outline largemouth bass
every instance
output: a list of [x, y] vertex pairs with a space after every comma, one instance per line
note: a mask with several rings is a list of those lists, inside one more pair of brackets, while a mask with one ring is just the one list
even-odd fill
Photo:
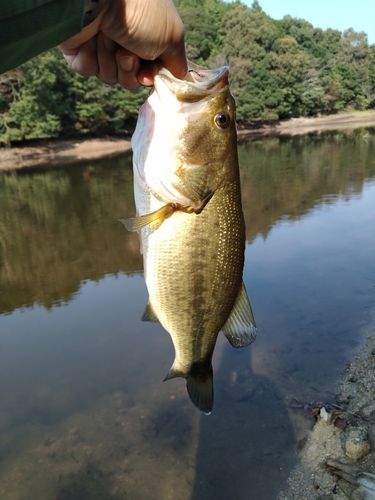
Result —
[[171, 336], [175, 350], [175, 360], [165, 380], [180, 377], [186, 378], [188, 394], [196, 407], [207, 413], [211, 412], [213, 404], [213, 373], [211, 361], [217, 337], [220, 329], [234, 347], [248, 346], [255, 339], [256, 329], [252, 311], [242, 279], [244, 261], [245, 229], [241, 203], [235, 116], [235, 103], [228, 86], [228, 67], [208, 70], [190, 63], [188, 79], [179, 80], [163, 67], [155, 76], [153, 90], [140, 110], [136, 128], [132, 140], [136, 218], [121, 220], [127, 228], [140, 233], [145, 279], [149, 294], [149, 301], [143, 319], [160, 322]]

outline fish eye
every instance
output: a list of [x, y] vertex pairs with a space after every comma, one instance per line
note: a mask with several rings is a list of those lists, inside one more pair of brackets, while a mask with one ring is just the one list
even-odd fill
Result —
[[219, 112], [215, 117], [215, 122], [216, 126], [222, 129], [224, 129], [228, 127], [230, 123], [230, 118], [228, 114], [224, 112]]

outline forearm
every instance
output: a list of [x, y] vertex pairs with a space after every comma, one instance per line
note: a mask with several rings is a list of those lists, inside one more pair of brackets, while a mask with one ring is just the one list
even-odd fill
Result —
[[79, 32], [82, 28], [85, 2], [84, 0], [0, 0], [0, 73], [14, 68], [38, 54], [56, 46]]
[[70, 67], [83, 76], [95, 75], [103, 82], [112, 85], [118, 82], [125, 88], [133, 91], [141, 85], [149, 86], [153, 84], [153, 71], [149, 61], [157, 60], [177, 78], [185, 78], [187, 70], [187, 65], [184, 42], [183, 25], [172, 0], [93, 0], [86, 5], [86, 0], [0, 0], [0, 73], [13, 69], [36, 55], [56, 46], [62, 51]]

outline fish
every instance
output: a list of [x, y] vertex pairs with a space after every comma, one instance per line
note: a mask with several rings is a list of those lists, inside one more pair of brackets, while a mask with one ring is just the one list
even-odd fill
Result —
[[144, 265], [144, 276], [150, 298], [142, 319], [146, 321], [158, 321], [171, 336], [175, 351], [175, 360], [164, 380], [182, 377], [186, 379], [187, 392], [194, 405], [206, 414], [211, 414], [214, 399], [212, 358], [218, 334], [221, 330], [234, 348], [250, 345], [256, 338], [256, 326], [252, 310], [243, 281], [245, 241], [245, 224], [242, 210], [235, 113], [235, 101], [229, 89], [229, 70], [226, 66], [210, 70], [189, 62], [187, 76], [182, 80], [175, 77], [165, 68], [161, 67], [155, 72], [153, 89], [139, 112], [136, 128], [132, 137], [134, 185], [136, 216], [130, 219], [119, 219], [129, 230], [139, 232]]

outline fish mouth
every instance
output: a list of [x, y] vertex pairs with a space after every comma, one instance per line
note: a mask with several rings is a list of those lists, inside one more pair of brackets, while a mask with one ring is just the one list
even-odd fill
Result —
[[214, 93], [219, 91], [228, 85], [229, 68], [226, 65], [216, 69], [207, 69], [188, 61], [188, 72], [184, 80], [176, 78], [170, 71], [165, 68], [161, 68], [154, 78], [154, 84], [155, 90], [159, 95], [163, 92], [162, 87], [167, 86], [170, 92], [172, 92], [179, 101], [188, 102], [195, 102]]

